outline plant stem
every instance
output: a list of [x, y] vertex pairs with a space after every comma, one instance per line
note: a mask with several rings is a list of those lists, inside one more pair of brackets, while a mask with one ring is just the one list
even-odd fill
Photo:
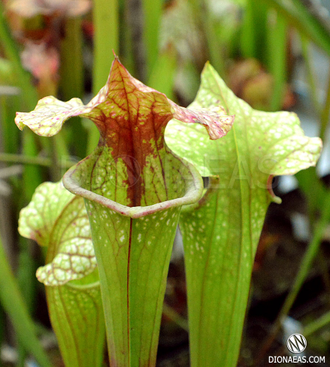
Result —
[[154, 64], [150, 75], [148, 81], [147, 85], [163, 93], [170, 99], [174, 99], [175, 97], [173, 91], [173, 83], [175, 75], [177, 63], [176, 62], [176, 58], [172, 50], [167, 50], [159, 54]]
[[[94, 32], [94, 55], [93, 78], [93, 90], [94, 96], [104, 84], [108, 77], [111, 63], [113, 58], [112, 51], [118, 53], [119, 49], [119, 37], [118, 33], [119, 21], [118, 0], [94, 0], [93, 15], [93, 21], [95, 29]], [[99, 132], [93, 123], [89, 132], [89, 140], [87, 146], [94, 149], [98, 142], [99, 138]]]
[[330, 323], [330, 311], [329, 311], [316, 320], [313, 321], [306, 326], [305, 327], [303, 333], [304, 336], [306, 337], [317, 331], [323, 327]]
[[94, 26], [95, 26], [94, 43], [93, 92], [96, 94], [100, 88], [104, 85], [108, 77], [110, 67], [113, 57], [113, 51], [117, 53], [119, 48], [118, 33], [118, 5], [117, 0], [94, 0], [93, 16]]
[[[0, 154], [0, 162], [15, 163], [31, 165], [35, 165], [49, 167], [52, 165], [52, 161], [50, 158], [42, 157], [29, 156], [17, 154], [1, 153]], [[66, 160], [61, 162], [61, 165], [63, 165], [63, 167], [68, 168], [72, 166], [72, 165], [76, 163], [75, 161]]]
[[1, 140], [1, 145], [4, 151], [11, 153], [17, 152], [17, 150], [19, 139], [18, 135], [19, 131], [13, 123], [15, 117], [15, 113], [19, 107], [19, 96], [0, 96], [1, 125], [1, 131], [2, 135]]
[[270, 111], [278, 111], [282, 107], [284, 96], [284, 92], [286, 77], [286, 55], [287, 33], [287, 23], [284, 17], [280, 14], [276, 13], [276, 18], [273, 25], [269, 26], [268, 45], [268, 60], [270, 71], [274, 79], [274, 84], [272, 96], [270, 106]]
[[78, 18], [65, 19], [65, 36], [61, 44], [61, 63], [60, 76], [61, 74], [60, 88], [64, 99], [66, 100], [75, 97], [81, 98], [83, 95], [83, 69], [82, 46], [81, 19]]
[[241, 45], [240, 47], [243, 58], [252, 58], [256, 57], [256, 40], [255, 42], [256, 34], [256, 30], [253, 24], [254, 24], [255, 18], [254, 20], [253, 4], [251, 0], [247, 0], [245, 5], [244, 16], [242, 24]]
[[188, 323], [186, 319], [184, 318], [179, 314], [171, 307], [165, 303], [164, 302], [163, 309], [163, 314], [173, 321], [184, 330], [188, 332], [189, 330]]
[[321, 120], [320, 133], [319, 135], [324, 143], [326, 130], [328, 125], [330, 108], [330, 72], [329, 72], [327, 89], [327, 93], [324, 107], [321, 112]]
[[301, 40], [302, 52], [306, 67], [308, 84], [311, 98], [313, 104], [316, 112], [319, 116], [320, 115], [321, 107], [318, 99], [314, 73], [312, 67], [310, 54], [308, 46], [308, 41], [304, 35], [301, 35]]
[[157, 58], [159, 49], [159, 33], [163, 0], [142, 0], [143, 13], [144, 17], [143, 27], [144, 43], [146, 48], [147, 64], [147, 75], [150, 76], [150, 73], [153, 68]]

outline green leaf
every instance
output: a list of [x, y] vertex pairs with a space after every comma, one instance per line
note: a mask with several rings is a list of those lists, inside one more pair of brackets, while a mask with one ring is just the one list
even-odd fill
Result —
[[103, 358], [104, 334], [104, 326], [103, 311], [99, 283], [99, 279], [96, 268], [96, 260], [92, 243], [89, 223], [83, 199], [68, 192], [61, 183], [52, 183], [46, 182], [37, 188], [30, 204], [20, 212], [19, 229], [21, 235], [37, 240], [40, 245], [48, 246], [46, 265], [38, 269], [37, 274], [38, 279], [46, 285], [46, 290], [49, 312], [53, 328], [57, 336], [61, 352], [66, 365], [72, 367], [77, 366], [81, 367], [100, 366]]
[[64, 186], [74, 194], [84, 197], [91, 225], [93, 242], [99, 269], [111, 364], [119, 367], [155, 365], [163, 300], [171, 250], [182, 205], [192, 204], [200, 198], [203, 189], [201, 177], [193, 166], [184, 162], [169, 150], [165, 143], [164, 133], [167, 123], [174, 117], [186, 123], [198, 123], [205, 127], [211, 139], [222, 137], [229, 131], [234, 117], [226, 115], [219, 105], [208, 111], [202, 108], [184, 109], [168, 99], [164, 94], [146, 86], [131, 76], [115, 57], [107, 83], [85, 107], [77, 98], [66, 103], [58, 101], [53, 97], [47, 97], [40, 101], [35, 110], [29, 113], [17, 113], [16, 124], [21, 129], [25, 124], [38, 134], [50, 136], [58, 132], [67, 118], [79, 115], [90, 118], [100, 131], [100, 142], [93, 153], [68, 171], [63, 178]]
[[100, 292], [99, 282], [94, 280], [90, 283], [83, 286], [75, 286], [69, 283], [68, 285], [52, 287], [46, 287], [47, 300], [51, 322], [57, 337], [62, 357], [67, 367], [89, 367], [93, 366], [98, 367], [102, 365], [104, 351], [105, 333], [105, 329], [102, 302]]
[[63, 285], [69, 281], [83, 278], [94, 270], [97, 265], [92, 242], [90, 238], [87, 239], [83, 238], [74, 238], [73, 240], [69, 240], [50, 263], [38, 269], [36, 274], [39, 281], [49, 286]]
[[118, 214], [117, 212], [90, 200], [87, 205], [89, 211], [96, 253], [98, 260], [104, 308], [108, 330], [108, 343], [110, 350], [110, 366], [155, 366], [163, 301], [172, 246], [179, 217], [180, 207], [174, 207], [139, 218], [132, 218]]
[[63, 185], [59, 183], [57, 184], [46, 182], [41, 185], [37, 188], [29, 205], [21, 210], [19, 221], [19, 233], [24, 237], [33, 239], [41, 246], [48, 246], [50, 241], [50, 236], [55, 223], [58, 217], [64, 208], [74, 197], [71, 193], [64, 189]]
[[322, 144], [320, 139], [306, 137], [300, 127], [299, 120], [295, 114], [287, 112], [269, 113], [254, 110], [246, 103], [238, 98], [232, 93], [210, 65], [206, 65], [202, 75], [202, 84], [192, 108], [206, 108], [219, 104], [223, 105], [227, 114], [235, 116], [235, 124], [226, 137], [217, 141], [209, 141], [204, 131], [198, 125], [186, 125], [174, 120], [168, 125], [166, 132], [166, 141], [174, 152], [184, 157], [195, 165], [203, 176], [218, 176], [219, 179], [211, 178], [211, 185], [207, 196], [201, 201], [199, 206], [183, 212], [180, 221], [184, 241], [188, 296], [189, 324], [191, 352], [191, 363], [193, 367], [213, 366], [236, 367], [252, 270], [255, 253], [268, 205], [272, 201], [281, 202], [273, 194], [271, 187], [271, 180], [274, 175], [292, 174], [315, 164], [320, 154]]

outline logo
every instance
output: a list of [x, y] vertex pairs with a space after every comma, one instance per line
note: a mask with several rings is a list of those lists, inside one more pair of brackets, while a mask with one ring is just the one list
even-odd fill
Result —
[[307, 345], [307, 341], [305, 337], [301, 334], [295, 333], [288, 337], [286, 344], [287, 345], [287, 349], [292, 353], [296, 354], [301, 353], [306, 349]]
[[316, 364], [325, 363], [325, 356], [319, 356], [300, 354], [300, 353], [304, 352], [307, 347], [307, 340], [303, 335], [298, 333], [294, 333], [287, 338], [286, 343], [287, 349], [293, 354], [281, 356], [280, 355], [272, 356], [268, 356], [268, 363], [280, 364], [284, 363], [288, 364], [289, 363], [299, 364], [299, 365], [303, 364], [307, 364], [309, 365], [314, 363]]

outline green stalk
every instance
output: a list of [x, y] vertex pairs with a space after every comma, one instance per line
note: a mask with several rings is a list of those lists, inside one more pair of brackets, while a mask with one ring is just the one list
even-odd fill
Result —
[[18, 135], [19, 131], [13, 124], [14, 117], [19, 105], [19, 96], [1, 96], [0, 99], [1, 123], [1, 130], [2, 134], [1, 143], [3, 147], [4, 151], [11, 153], [15, 153], [17, 150], [19, 139]]
[[119, 50], [118, 19], [118, 0], [95, 0], [93, 10], [93, 20], [95, 29], [94, 38], [94, 50], [93, 83], [93, 91], [95, 95], [106, 81], [109, 74], [109, 67], [113, 59], [113, 51], [117, 54]]
[[[64, 100], [68, 100], [74, 97], [82, 98], [84, 91], [84, 81], [83, 58], [82, 49], [83, 45], [82, 32], [82, 23], [81, 18], [68, 18], [63, 21], [65, 34], [60, 44], [61, 61], [60, 74], [60, 84], [59, 88]], [[51, 147], [50, 152], [53, 160], [52, 173], [52, 181], [58, 181], [64, 172], [61, 172], [61, 160], [69, 155], [67, 144], [62, 136], [58, 136], [51, 140]], [[77, 123], [71, 127], [71, 135], [67, 135], [70, 141], [73, 141], [73, 145], [76, 150], [75, 154], [82, 156], [86, 154], [85, 144], [86, 138], [86, 132], [82, 129], [77, 128]], [[79, 121], [80, 118], [75, 119]]]
[[[52, 165], [52, 161], [50, 158], [42, 157], [28, 156], [17, 154], [4, 153], [0, 153], [0, 162], [15, 163], [20, 164], [31, 165], [35, 165], [49, 167]], [[74, 161], [67, 160], [61, 163], [64, 167], [69, 168], [76, 162]]]
[[276, 14], [275, 25], [271, 24], [268, 30], [268, 43], [267, 41], [268, 49], [268, 61], [269, 69], [274, 79], [274, 83], [273, 90], [270, 107], [270, 111], [278, 111], [282, 107], [284, 92], [285, 85], [287, 77], [286, 72], [287, 27], [287, 23], [284, 17], [280, 14]]
[[[94, 32], [94, 55], [93, 78], [93, 92], [95, 95], [104, 84], [109, 74], [109, 65], [111, 64], [113, 57], [113, 51], [118, 54], [119, 50], [119, 36], [118, 32], [119, 24], [119, 17], [118, 0], [94, 0], [93, 14]], [[99, 133], [97, 129], [94, 125], [90, 125], [88, 147], [88, 153], [96, 146], [99, 140]]]
[[[319, 208], [323, 206], [324, 198], [326, 194], [326, 190], [324, 186], [317, 176], [316, 169], [314, 166], [313, 168], [296, 173], [296, 177], [299, 183], [299, 187], [303, 192], [307, 199], [308, 203], [308, 212], [310, 223], [315, 223], [315, 216]], [[313, 190], [310, 189], [313, 188]]]
[[252, 0], [248, 0], [245, 5], [244, 18], [242, 26], [241, 43], [241, 50], [243, 58], [251, 58], [256, 56], [256, 51], [255, 32], [256, 30], [254, 26], [254, 16]]
[[143, 29], [144, 41], [146, 49], [147, 65], [147, 75], [149, 76], [158, 56], [159, 48], [159, 34], [161, 18], [163, 1], [161, 0], [142, 0], [143, 13], [144, 17]]
[[[51, 164], [52, 164], [50, 168], [51, 177], [52, 181], [59, 181], [64, 173], [61, 169], [62, 167], [62, 160], [67, 158], [68, 156], [68, 152], [64, 143], [64, 140], [62, 136], [54, 136], [50, 141]], [[76, 136], [76, 139], [80, 139], [82, 137]], [[80, 142], [82, 140], [76, 140]]]
[[[81, 18], [67, 18], [65, 21], [65, 36], [61, 43], [61, 57], [60, 80], [60, 91], [64, 100], [68, 100], [74, 97], [82, 98], [84, 91], [84, 76], [83, 53], [82, 22]], [[86, 143], [87, 135], [85, 130], [80, 128], [80, 118], [76, 117], [75, 119], [77, 123], [71, 126], [70, 133], [67, 137], [73, 146], [75, 155], [80, 156], [84, 156], [86, 153]], [[57, 181], [59, 178], [53, 175], [53, 180]], [[56, 144], [57, 146], [57, 150], [60, 143], [57, 139]]]
[[311, 56], [309, 50], [309, 43], [305, 36], [301, 35], [302, 54], [305, 62], [306, 67], [309, 90], [312, 102], [314, 106], [316, 112], [319, 116], [321, 108], [317, 93], [316, 85], [315, 81], [315, 77], [311, 61]]
[[20, 343], [23, 345], [27, 352], [31, 353], [42, 367], [51, 367], [51, 364], [47, 356], [41, 346], [35, 334], [35, 327], [29, 315], [24, 301], [18, 287], [9, 265], [0, 238], [0, 300], [6, 312], [9, 316], [17, 333]]
[[171, 307], [165, 303], [163, 305], [163, 314], [165, 315], [179, 326], [184, 330], [188, 332], [189, 332], [189, 328], [187, 320], [184, 318]]
[[321, 120], [320, 133], [320, 137], [324, 142], [326, 130], [328, 125], [330, 108], [330, 74], [328, 77], [327, 93], [326, 97], [325, 104], [321, 112]]
[[263, 2], [259, 0], [248, 0], [245, 5], [244, 18], [241, 30], [241, 53], [244, 58], [256, 58], [265, 64], [265, 55], [264, 48], [266, 44], [267, 26], [267, 20], [269, 13], [267, 8]]
[[172, 50], [168, 50], [158, 55], [153, 68], [150, 76], [148, 80], [148, 85], [153, 88], [160, 91], [168, 96], [168, 98], [173, 99], [174, 97], [173, 88], [174, 78], [176, 70], [176, 58]]
[[82, 98], [83, 94], [84, 81], [83, 74], [82, 40], [81, 26], [82, 24], [81, 18], [69, 18], [65, 20], [65, 36], [61, 44], [61, 67], [60, 72], [61, 78], [60, 83], [60, 87], [64, 100], [67, 100], [74, 97]]
[[[36, 187], [42, 182], [42, 178], [41, 173], [39, 167], [28, 165], [30, 166], [26, 166], [23, 175], [24, 188], [25, 198], [29, 200], [32, 196]], [[29, 131], [27, 130], [23, 132], [23, 154], [27, 156], [38, 156], [38, 151], [36, 145], [36, 140], [34, 135]]]
[[306, 337], [307, 337], [330, 323], [330, 311], [324, 314], [316, 320], [313, 321], [304, 327], [303, 335]]

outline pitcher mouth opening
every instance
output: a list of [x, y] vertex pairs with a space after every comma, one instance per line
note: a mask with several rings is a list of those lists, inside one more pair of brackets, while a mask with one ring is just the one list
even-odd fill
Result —
[[203, 191], [203, 182], [200, 175], [193, 165], [181, 159], [174, 155], [175, 159], [179, 159], [181, 163], [181, 167], [183, 172], [182, 176], [184, 177], [182, 194], [177, 197], [150, 205], [140, 206], [128, 206], [113, 200], [90, 189], [91, 184], [89, 175], [93, 161], [93, 154], [74, 165], [63, 175], [63, 184], [67, 190], [76, 195], [104, 206], [124, 216], [135, 218], [139, 218], [160, 211], [175, 207], [192, 204], [199, 200], [201, 198]]

